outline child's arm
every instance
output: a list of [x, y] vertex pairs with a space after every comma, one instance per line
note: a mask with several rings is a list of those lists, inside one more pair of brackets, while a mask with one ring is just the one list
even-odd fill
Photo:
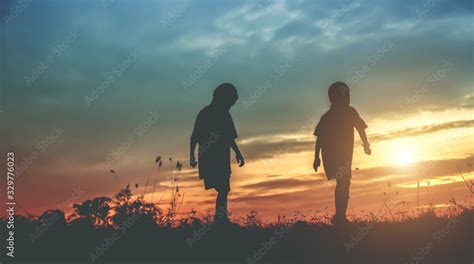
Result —
[[320, 143], [320, 138], [318, 137], [316, 141], [315, 148], [315, 159], [313, 165], [313, 169], [314, 167], [315, 172], [317, 172], [318, 168], [319, 167], [321, 163], [320, 156], [320, 152], [321, 148]]
[[357, 130], [363, 143], [365, 153], [368, 155], [372, 154], [371, 153], [370, 144], [369, 144], [365, 130], [366, 129], [363, 129], [357, 128]]
[[195, 157], [195, 150], [197, 145], [197, 141], [192, 137], [191, 136], [190, 145], [190, 167], [191, 165], [194, 169], [196, 167], [197, 163]]
[[240, 167], [244, 166], [245, 162], [244, 158], [241, 153], [235, 141], [236, 140], [232, 140], [231, 144], [231, 148], [233, 149], [236, 154], [236, 155], [237, 163], [238, 161]]

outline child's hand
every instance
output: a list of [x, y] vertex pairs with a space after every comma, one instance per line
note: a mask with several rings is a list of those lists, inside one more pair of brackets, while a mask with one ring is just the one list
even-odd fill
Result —
[[371, 150], [370, 145], [366, 144], [368, 145], [364, 145], [364, 151], [367, 155], [371, 155]]
[[189, 163], [192, 168], [195, 168], [197, 164], [196, 159], [195, 161], [195, 157], [196, 156], [192, 155], [191, 154]]
[[316, 173], [318, 169], [319, 166], [320, 168], [321, 162], [321, 161], [319, 157], [318, 157], [316, 158], [315, 159], [313, 165], [313, 167], [315, 171]]
[[239, 163], [239, 167], [243, 167], [245, 165], [245, 161], [244, 158], [241, 153], [237, 153], [236, 156], [237, 162]]

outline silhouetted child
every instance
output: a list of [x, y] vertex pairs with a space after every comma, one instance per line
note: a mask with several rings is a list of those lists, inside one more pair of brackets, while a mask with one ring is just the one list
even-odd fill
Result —
[[316, 172], [321, 163], [319, 156], [321, 150], [325, 172], [328, 180], [336, 179], [335, 200], [336, 213], [332, 221], [335, 224], [347, 223], [346, 212], [348, 204], [352, 162], [354, 143], [354, 126], [357, 130], [363, 143], [365, 153], [370, 156], [371, 150], [365, 131], [367, 125], [354, 108], [350, 106], [350, 94], [349, 87], [343, 82], [335, 82], [330, 86], [328, 91], [331, 107], [321, 118], [315, 129], [314, 135], [317, 136], [315, 151], [315, 158], [313, 167]]
[[218, 192], [215, 211], [215, 221], [218, 223], [228, 222], [227, 197], [230, 190], [230, 178], [231, 174], [230, 153], [231, 148], [235, 151], [237, 160], [241, 168], [245, 163], [244, 159], [235, 141], [238, 136], [231, 116], [229, 110], [235, 104], [238, 99], [238, 94], [236, 88], [231, 84], [225, 83], [218, 86], [214, 91], [212, 102], [201, 110], [197, 117], [191, 138], [190, 151], [190, 165], [194, 168], [197, 164], [195, 157], [195, 152], [196, 144], [199, 144], [199, 154], [198, 158], [199, 168], [199, 178], [204, 180], [206, 190], [213, 188]]

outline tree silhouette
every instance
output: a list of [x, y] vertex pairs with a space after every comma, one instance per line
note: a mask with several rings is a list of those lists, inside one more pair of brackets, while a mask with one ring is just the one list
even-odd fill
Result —
[[60, 210], [56, 209], [57, 210], [50, 210], [46, 211], [38, 217], [36, 221], [41, 225], [49, 225], [52, 221], [56, 226], [60, 226], [64, 227], [67, 226], [67, 221], [64, 212]]
[[125, 223], [128, 219], [133, 218], [141, 223], [146, 224], [157, 224], [161, 219], [162, 214], [162, 210], [154, 204], [148, 203], [143, 199], [143, 196], [137, 196], [137, 198], [133, 199], [129, 184], [125, 188], [115, 195], [115, 199], [113, 200], [114, 206], [114, 214], [112, 217], [112, 221], [115, 226], [119, 226]]
[[107, 197], [99, 197], [92, 200], [85, 201], [81, 204], [74, 204], [73, 207], [75, 210], [75, 214], [78, 218], [83, 219], [88, 221], [96, 226], [104, 226], [108, 224], [107, 219], [111, 208], [110, 203], [111, 203], [111, 199]]

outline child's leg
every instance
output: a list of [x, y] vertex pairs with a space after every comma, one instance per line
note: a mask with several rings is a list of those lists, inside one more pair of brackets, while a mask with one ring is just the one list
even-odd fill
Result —
[[339, 178], [341, 179], [336, 179], [337, 183], [335, 190], [335, 199], [336, 213], [336, 217], [340, 219], [345, 219], [346, 217], [346, 212], [348, 205], [349, 193], [350, 183], [350, 179], [348, 178]]
[[220, 190], [219, 192], [218, 190], [218, 195], [216, 201], [215, 215], [215, 219], [219, 221], [220, 220], [227, 220], [228, 218], [227, 204], [228, 190]]

